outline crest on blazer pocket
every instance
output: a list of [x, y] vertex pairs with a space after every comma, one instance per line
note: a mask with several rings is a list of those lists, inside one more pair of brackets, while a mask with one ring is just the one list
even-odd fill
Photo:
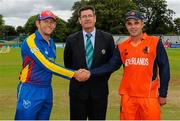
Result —
[[106, 54], [106, 50], [104, 49], [102, 49], [101, 52], [103, 55]]

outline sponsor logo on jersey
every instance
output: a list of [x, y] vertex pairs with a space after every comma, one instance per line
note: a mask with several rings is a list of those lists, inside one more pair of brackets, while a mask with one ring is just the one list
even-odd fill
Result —
[[148, 58], [139, 58], [131, 57], [133, 58], [126, 59], [125, 62], [125, 66], [133, 65], [137, 65], [140, 66], [138, 65], [143, 66], [148, 66], [149, 65], [149, 61]]
[[30, 51], [33, 53], [37, 52], [38, 51], [40, 50], [37, 48], [32, 48]]

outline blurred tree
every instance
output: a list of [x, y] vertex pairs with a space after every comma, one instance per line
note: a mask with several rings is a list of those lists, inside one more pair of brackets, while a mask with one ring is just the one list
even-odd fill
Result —
[[32, 17], [28, 18], [27, 22], [26, 22], [24, 27], [25, 31], [25, 33], [29, 35], [35, 32], [37, 28], [35, 24], [36, 19], [37, 21], [38, 15], [33, 15], [35, 16], [30, 16]]
[[52, 36], [53, 37], [55, 42], [65, 42], [65, 40], [67, 36], [67, 22], [66, 22], [60, 18], [58, 17], [57, 16], [57, 20], [56, 23], [57, 21], [56, 29], [53, 31]]
[[179, 36], [180, 32], [180, 18], [178, 18], [174, 19], [174, 20], [176, 32], [176, 34], [178, 34]]
[[97, 28], [109, 32], [113, 34], [125, 33], [126, 31], [124, 24], [125, 14], [128, 11], [136, 8], [136, 5], [130, 0], [83, 0], [75, 2], [72, 8], [73, 13], [71, 18], [68, 21], [69, 34], [70, 33], [72, 33], [81, 29], [81, 27], [78, 22], [78, 12], [79, 8], [85, 5], [91, 5], [95, 7], [96, 11], [97, 20], [96, 25]]
[[167, 4], [166, 0], [132, 0], [138, 7], [139, 10], [143, 13], [145, 20], [145, 31], [150, 34], [165, 34], [172, 33], [173, 29], [173, 19], [172, 17], [174, 13], [175, 15], [174, 11], [167, 8]]
[[113, 34], [123, 34], [127, 32], [125, 27], [124, 24], [125, 18], [125, 14], [129, 11], [136, 8], [135, 4], [130, 0], [89, 0], [90, 4], [94, 5], [96, 9], [97, 18], [97, 22], [96, 24], [97, 28], [104, 30]]
[[4, 24], [3, 16], [1, 14], [0, 16], [0, 38], [3, 38], [3, 33], [2, 32]]
[[25, 33], [25, 29], [21, 26], [18, 26], [16, 29], [17, 34], [19, 35]]
[[16, 29], [15, 31], [15, 27], [8, 25], [4, 25], [6, 26], [3, 26], [2, 32], [5, 33], [6, 38], [8, 36], [16, 36], [17, 34]]
[[[56, 19], [57, 24], [56, 28], [52, 34], [52, 36], [55, 42], [61, 42], [65, 41], [67, 31], [66, 22], [63, 20], [57, 17], [57, 21]], [[35, 32], [37, 28], [35, 24], [35, 22], [37, 19], [38, 15], [33, 15], [35, 16], [31, 16], [26, 23], [24, 29], [25, 27], [25, 31], [28, 35], [33, 33]]]
[[67, 34], [69, 35], [70, 34], [80, 30], [81, 28], [81, 27], [78, 21], [78, 10], [83, 6], [88, 4], [88, 1], [84, 0], [82, 0], [80, 1], [74, 2], [74, 6], [73, 4], [71, 11], [73, 11], [71, 18], [69, 19], [68, 20], [67, 26], [68, 32]]
[[4, 26], [4, 22], [3, 17], [4, 16], [0, 15], [0, 30], [2, 30], [2, 26]]

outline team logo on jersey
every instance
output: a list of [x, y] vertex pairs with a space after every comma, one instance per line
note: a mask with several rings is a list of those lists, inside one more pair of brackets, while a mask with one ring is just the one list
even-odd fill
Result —
[[123, 51], [123, 55], [127, 56], [128, 54], [128, 50], [126, 49]]
[[27, 109], [31, 106], [31, 102], [28, 100], [23, 100], [23, 105], [25, 109]]
[[45, 54], [48, 55], [48, 51], [46, 49]]
[[148, 54], [149, 52], [149, 47], [147, 45], [143, 50], [144, 54]]
[[103, 55], [107, 52], [105, 51], [107, 50], [103, 49], [101, 51]]

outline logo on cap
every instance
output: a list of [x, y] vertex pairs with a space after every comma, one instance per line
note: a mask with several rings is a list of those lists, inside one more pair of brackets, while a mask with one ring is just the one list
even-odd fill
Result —
[[136, 15], [135, 14], [134, 10], [133, 13], [132, 11], [130, 15], [132, 16]]
[[49, 18], [51, 18], [55, 20], [56, 18], [56, 17], [51, 11], [47, 10], [43, 11], [42, 11], [38, 17], [39, 20], [43, 20]]
[[143, 17], [139, 11], [131, 10], [133, 11], [128, 12], [126, 15], [126, 20], [130, 19], [134, 19], [139, 20], [137, 19], [143, 20]]

